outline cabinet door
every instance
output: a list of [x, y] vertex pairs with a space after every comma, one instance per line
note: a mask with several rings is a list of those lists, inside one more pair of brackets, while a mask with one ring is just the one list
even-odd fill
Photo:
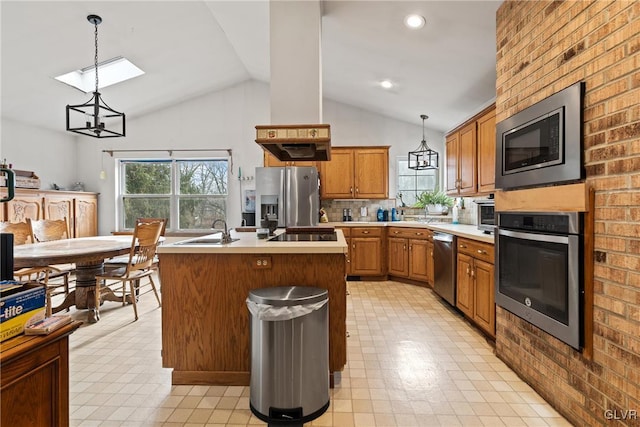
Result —
[[407, 239], [401, 238], [388, 238], [389, 264], [389, 274], [396, 276], [405, 277], [409, 277], [409, 272], [407, 250]]
[[428, 241], [426, 240], [411, 239], [409, 242], [409, 277], [412, 279], [426, 282], [428, 279]]
[[379, 148], [354, 149], [354, 172], [355, 198], [378, 199], [384, 199], [388, 198], [388, 184], [389, 180], [388, 173], [389, 167], [388, 152], [388, 148]]
[[67, 223], [73, 222], [73, 208], [74, 202], [72, 197], [54, 197], [47, 195], [44, 199], [44, 215], [45, 219], [57, 220], [65, 218], [67, 219]]
[[494, 109], [477, 120], [477, 127], [478, 165], [478, 191], [485, 193], [494, 191], [495, 187], [495, 177], [496, 135], [496, 118]]
[[263, 155], [263, 161], [264, 167], [283, 167], [288, 165], [287, 162], [281, 161], [277, 159], [271, 154], [266, 151], [265, 151]]
[[97, 214], [98, 210], [97, 205], [97, 196], [78, 196], [75, 200], [74, 213], [75, 211], [75, 218], [73, 226], [74, 232], [74, 237], [85, 237], [96, 236], [98, 232]]
[[311, 167], [309, 166], [318, 167], [317, 162], [313, 161], [281, 161], [275, 158], [272, 154], [265, 151], [264, 153], [264, 157], [263, 161], [264, 167], [273, 167], [296, 166], [301, 166]]
[[459, 189], [459, 194], [472, 194], [476, 193], [477, 184], [476, 169], [477, 156], [476, 133], [476, 123], [474, 122], [461, 129], [459, 135], [459, 157], [458, 161]]
[[427, 281], [429, 285], [433, 286], [434, 280], [434, 260], [433, 258], [434, 246], [432, 241], [428, 241], [427, 246]]
[[352, 274], [352, 270], [351, 265], [352, 267], [351, 256], [352, 250], [351, 246], [352, 242], [351, 243], [351, 238], [347, 237], [345, 237], [346, 242], [347, 246], [346, 261], [346, 275], [350, 275]]
[[474, 314], [473, 319], [479, 326], [491, 335], [495, 337], [495, 313], [494, 290], [494, 265], [474, 258], [475, 295], [474, 306]]
[[353, 172], [354, 168], [353, 153], [351, 149], [332, 148], [330, 161], [319, 162], [320, 164], [321, 198], [326, 198], [330, 199], [335, 198], [354, 198], [354, 191]]
[[467, 255], [459, 253], [457, 259], [457, 302], [456, 306], [469, 318], [473, 318], [474, 306], [473, 272], [473, 258]]
[[351, 271], [353, 275], [369, 275], [376, 276], [382, 274], [382, 264], [381, 255], [382, 244], [380, 238], [370, 238], [352, 237], [351, 240], [352, 249], [351, 254]]
[[43, 198], [41, 194], [35, 193], [19, 192], [17, 189], [13, 200], [7, 202], [7, 216], [6, 220], [12, 222], [24, 222], [27, 218], [34, 219], [43, 219], [43, 211], [42, 207], [43, 203]]
[[446, 191], [457, 195], [458, 191], [458, 167], [459, 145], [458, 132], [448, 136], [446, 140]]

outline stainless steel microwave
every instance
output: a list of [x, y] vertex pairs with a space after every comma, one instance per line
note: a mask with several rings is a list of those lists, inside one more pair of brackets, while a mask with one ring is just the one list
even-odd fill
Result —
[[495, 231], [496, 224], [495, 223], [495, 203], [494, 199], [483, 199], [474, 201], [477, 205], [477, 228], [482, 231], [486, 233], [491, 233]]
[[496, 129], [496, 188], [507, 189], [531, 187], [562, 183], [584, 179], [585, 175], [583, 163], [583, 109], [584, 83], [579, 82], [535, 104], [497, 124]]

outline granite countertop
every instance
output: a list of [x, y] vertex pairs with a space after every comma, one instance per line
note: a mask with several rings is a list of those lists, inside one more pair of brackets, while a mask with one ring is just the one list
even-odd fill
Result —
[[471, 239], [487, 243], [494, 244], [494, 235], [485, 233], [479, 230], [476, 225], [460, 224], [453, 224], [449, 222], [437, 222], [401, 221], [393, 221], [383, 222], [371, 221], [367, 222], [353, 221], [348, 222], [336, 222], [324, 223], [328, 226], [341, 227], [370, 227], [374, 226], [381, 227], [398, 227], [421, 228], [453, 234], [457, 236]]
[[[228, 244], [208, 244], [188, 243], [192, 241], [207, 238], [220, 238], [220, 233], [197, 237], [159, 246], [156, 252], [161, 256], [165, 254], [186, 254], [201, 253], [224, 254], [264, 254], [271, 253], [275, 254], [290, 253], [300, 254], [307, 253], [327, 254], [332, 253], [347, 253], [347, 245], [342, 231], [336, 230], [338, 241], [298, 242], [275, 242], [264, 239], [258, 239], [255, 232], [238, 232], [231, 230], [231, 237], [238, 240]], [[277, 230], [276, 235], [285, 231]]]

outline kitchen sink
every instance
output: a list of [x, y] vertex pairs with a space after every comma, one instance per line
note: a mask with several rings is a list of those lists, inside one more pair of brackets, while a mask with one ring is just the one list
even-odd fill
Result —
[[[223, 244], [221, 238], [200, 238], [202, 239], [198, 239], [180, 242], [174, 243], [177, 245], [219, 245]], [[231, 243], [240, 239], [237, 238], [232, 238], [230, 244]]]

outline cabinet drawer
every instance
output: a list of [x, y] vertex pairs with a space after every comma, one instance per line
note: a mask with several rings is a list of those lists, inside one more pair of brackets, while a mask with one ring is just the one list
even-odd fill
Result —
[[350, 237], [378, 237], [382, 236], [383, 227], [352, 227], [350, 231]]
[[478, 259], [494, 264], [494, 245], [486, 243], [463, 238], [458, 238], [458, 252], [466, 254]]
[[416, 239], [427, 239], [432, 236], [432, 231], [425, 228], [415, 228], [393, 227], [388, 228], [388, 237], [398, 237]]

